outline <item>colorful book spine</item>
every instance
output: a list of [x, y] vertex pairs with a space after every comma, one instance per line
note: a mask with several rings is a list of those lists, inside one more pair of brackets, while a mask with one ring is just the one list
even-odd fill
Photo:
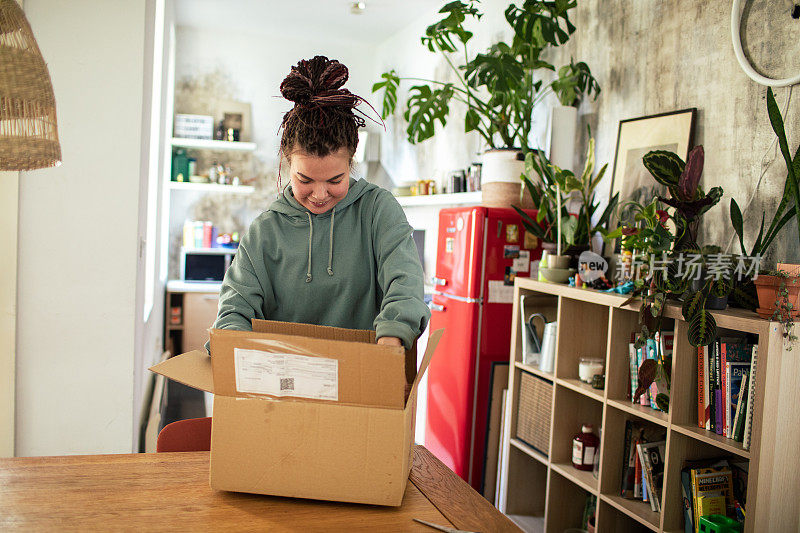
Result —
[[711, 405], [710, 404], [711, 393], [710, 388], [710, 353], [709, 346], [703, 346], [704, 354], [704, 395], [703, 399], [704, 403], [704, 429], [709, 430], [711, 429], [710, 424]]
[[722, 393], [722, 378], [721, 355], [720, 342], [717, 341], [714, 376], [714, 405], [715, 421], [714, 430], [718, 435], [722, 435], [723, 427], [723, 419], [722, 415], [724, 408]]
[[721, 406], [719, 419], [721, 427], [721, 435], [727, 437], [728, 418], [727, 414], [729, 402], [728, 379], [727, 342], [720, 342], [720, 368], [721, 372], [720, 379], [720, 392]]
[[[652, 359], [658, 361], [658, 344], [659, 340], [658, 338], [659, 334], [656, 332], [656, 340], [648, 339], [646, 347], [647, 351], [647, 359]], [[655, 410], [659, 410], [655, 401], [658, 394], [658, 388], [655, 379], [649, 388], [649, 403], [651, 408]]]
[[684, 517], [684, 533], [694, 533], [695, 530], [694, 525], [693, 498], [691, 472], [691, 468], [683, 468], [681, 471], [681, 487], [683, 503]]
[[742, 443], [745, 450], [749, 450], [752, 430], [752, 426], [756, 399], [755, 386], [757, 379], [757, 345], [754, 345], [752, 349], [751, 363], [749, 375], [749, 379], [747, 407], [747, 411]]
[[726, 437], [734, 439], [734, 426], [736, 418], [737, 409], [740, 397], [746, 395], [742, 387], [743, 382], [749, 370], [750, 362], [729, 361], [727, 364], [727, 379], [728, 385], [727, 394], [726, 413], [728, 420], [726, 426]]
[[[637, 348], [637, 373], [642, 364], [646, 357], [646, 346], [641, 348]], [[642, 394], [639, 401], [640, 405], [649, 405], [649, 392], [647, 391]]]
[[637, 445], [637, 453], [642, 466], [642, 477], [643, 491], [645, 494], [645, 501], [649, 501], [652, 512], [658, 512], [658, 505], [655, 496], [654, 487], [648, 466], [647, 458], [643, 448], [642, 442]]
[[715, 388], [715, 378], [714, 374], [715, 370], [716, 348], [716, 343], [711, 343], [708, 348], [709, 361], [708, 364], [708, 391], [709, 400], [708, 404], [709, 406], [708, 413], [709, 421], [707, 425], [707, 429], [712, 432], [715, 432], [715, 407], [714, 403], [715, 393], [714, 386]]
[[746, 407], [748, 400], [748, 379], [749, 367], [748, 372], [743, 375], [740, 386], [737, 404], [735, 412], [733, 430], [733, 439], [738, 442], [742, 442], [743, 432], [747, 408]]
[[637, 349], [632, 341], [629, 345], [629, 363], [630, 371], [631, 393], [631, 402], [635, 396], [635, 392], [638, 387], [638, 382]]
[[705, 427], [705, 404], [704, 400], [705, 396], [705, 387], [704, 352], [706, 347], [701, 346], [697, 348], [697, 399], [698, 413], [697, 424], [699, 428], [704, 429]]

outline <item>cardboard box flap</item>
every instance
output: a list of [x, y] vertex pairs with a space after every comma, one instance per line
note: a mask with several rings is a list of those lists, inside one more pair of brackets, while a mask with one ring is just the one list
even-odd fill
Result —
[[375, 332], [368, 330], [349, 329], [327, 326], [320, 326], [308, 324], [252, 319], [252, 327], [254, 332], [263, 333], [271, 333], [311, 337], [321, 339], [345, 341], [360, 342], [372, 344], [375, 343]]
[[195, 350], [168, 359], [149, 368], [150, 371], [164, 376], [196, 389], [202, 390], [208, 392], [214, 392], [214, 385], [211, 358], [204, 350]]
[[426, 349], [416, 375], [412, 384], [410, 397], [412, 396], [429, 365], [438, 344], [444, 332], [444, 327], [429, 334]]
[[232, 397], [254, 397], [277, 398], [296, 401], [339, 403], [400, 409], [404, 408], [405, 376], [405, 352], [400, 348], [361, 342], [322, 339], [305, 336], [213, 329], [210, 333], [211, 341], [213, 381], [216, 394]]

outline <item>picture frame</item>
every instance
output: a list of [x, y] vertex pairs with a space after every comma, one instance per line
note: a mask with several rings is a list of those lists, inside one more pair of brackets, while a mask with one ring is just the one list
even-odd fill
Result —
[[[667, 193], [666, 189], [654, 180], [642, 163], [642, 157], [647, 153], [654, 150], [667, 150], [675, 153], [683, 159], [687, 158], [689, 150], [693, 147], [697, 108], [688, 108], [681, 110], [621, 120], [619, 124], [612, 174], [609, 199], [619, 192], [618, 211], [609, 222], [609, 228], [617, 227], [619, 221], [627, 219], [624, 205], [632, 199], [647, 204], [655, 195], [663, 195]], [[619, 239], [613, 243], [607, 243], [606, 248], [611, 244], [610, 250], [619, 254]]]

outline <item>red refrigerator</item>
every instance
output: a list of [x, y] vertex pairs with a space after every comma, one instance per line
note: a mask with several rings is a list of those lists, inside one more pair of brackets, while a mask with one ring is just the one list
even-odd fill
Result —
[[425, 440], [426, 447], [457, 474], [479, 491], [483, 491], [492, 372], [495, 363], [508, 364], [510, 343], [514, 276], [530, 276], [531, 262], [541, 257], [541, 246], [531, 234], [526, 234], [519, 215], [511, 208], [464, 207], [440, 210], [435, 283], [436, 289], [432, 298], [430, 327], [432, 331], [445, 327], [445, 333], [428, 370], [427, 414]]

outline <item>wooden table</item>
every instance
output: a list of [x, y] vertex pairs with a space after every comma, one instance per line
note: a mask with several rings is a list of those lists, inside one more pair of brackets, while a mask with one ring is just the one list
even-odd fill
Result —
[[416, 518], [459, 529], [485, 532], [520, 531], [517, 527], [422, 446], [415, 446], [413, 466], [402, 506], [395, 508], [213, 491], [208, 484], [209, 452], [49, 457], [0, 459], [0, 530], [129, 530], [148, 531], [161, 530], [184, 531], [210, 530], [311, 531], [436, 531], [411, 521]]

